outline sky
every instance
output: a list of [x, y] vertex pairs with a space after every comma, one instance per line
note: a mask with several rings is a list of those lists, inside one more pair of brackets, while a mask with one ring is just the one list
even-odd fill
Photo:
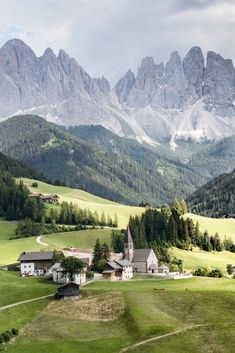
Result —
[[114, 84], [130, 67], [135, 73], [143, 57], [152, 56], [156, 63], [168, 61], [171, 51], [177, 50], [183, 57], [192, 46], [199, 45], [205, 54], [209, 49], [220, 53], [223, 57], [235, 59], [235, 0], [0, 0], [0, 47], [10, 38], [19, 38], [25, 41], [35, 52], [39, 57], [48, 46], [57, 54], [60, 48], [64, 49], [68, 54], [76, 59], [92, 77], [100, 77], [104, 75]]

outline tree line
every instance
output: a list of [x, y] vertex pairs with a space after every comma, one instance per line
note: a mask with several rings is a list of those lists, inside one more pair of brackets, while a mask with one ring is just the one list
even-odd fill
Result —
[[[183, 217], [183, 208], [175, 203], [171, 208], [167, 205], [163, 205], [160, 210], [152, 209], [148, 209], [140, 216], [130, 217], [129, 224], [135, 247], [140, 248], [152, 247], [157, 253], [162, 253], [163, 249], [174, 246], [180, 248], [180, 249], [191, 250], [194, 245], [205, 251], [220, 251], [224, 249], [230, 251], [234, 252], [234, 248], [235, 246], [230, 238], [222, 241], [217, 233], [214, 235], [209, 235], [207, 231], [203, 233], [200, 231], [198, 221], [195, 225], [192, 219]], [[113, 246], [118, 247], [117, 245], [120, 240], [117, 236], [112, 236], [116, 239]]]

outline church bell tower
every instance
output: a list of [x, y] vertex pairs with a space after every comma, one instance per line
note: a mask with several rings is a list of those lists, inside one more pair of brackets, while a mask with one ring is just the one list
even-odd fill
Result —
[[132, 262], [134, 255], [134, 250], [133, 241], [129, 227], [128, 225], [126, 232], [125, 232], [124, 249], [124, 258], [129, 261]]

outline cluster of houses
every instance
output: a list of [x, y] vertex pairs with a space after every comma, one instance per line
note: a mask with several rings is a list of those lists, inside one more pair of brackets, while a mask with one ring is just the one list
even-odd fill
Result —
[[45, 195], [41, 193], [30, 193], [29, 196], [31, 198], [38, 199], [42, 201], [42, 202], [54, 204], [58, 204], [59, 202], [60, 197], [57, 195]]
[[[145, 274], [160, 274], [169, 275], [169, 268], [164, 265], [159, 266], [157, 257], [152, 249], [134, 249], [133, 241], [129, 227], [128, 227], [125, 235], [124, 254], [111, 254], [111, 258], [105, 265], [102, 273], [104, 278], [112, 280], [128, 280], [132, 278], [134, 273]], [[51, 274], [55, 283], [66, 284], [70, 283], [68, 275], [66, 275], [64, 270], [59, 262], [53, 263], [53, 252], [49, 251], [43, 252], [23, 252], [19, 257], [21, 276], [38, 276], [46, 274]], [[76, 252], [76, 249], [65, 249], [61, 254], [63, 257], [72, 256], [79, 258], [84, 262], [84, 269], [79, 273], [74, 275], [73, 281], [76, 285], [80, 285], [86, 282], [86, 275], [87, 269], [91, 266], [93, 255], [92, 253], [84, 253]]]

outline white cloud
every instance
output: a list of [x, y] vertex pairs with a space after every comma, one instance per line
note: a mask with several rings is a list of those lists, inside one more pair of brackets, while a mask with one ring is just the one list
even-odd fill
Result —
[[43, 52], [49, 46], [57, 53], [61, 47], [74, 57], [93, 76], [100, 76], [104, 74], [113, 82], [119, 78], [129, 68], [136, 70], [143, 56], [152, 55], [156, 62], [166, 61], [173, 50], [178, 50], [183, 56], [192, 45], [200, 45], [205, 53], [208, 50], [215, 50], [225, 57], [234, 58], [235, 1], [231, 0], [169, 0], [165, 1], [147, 0], [14, 0], [0, 0], [1, 11], [0, 22], [0, 44], [4, 44], [6, 40], [15, 37], [23, 39], [40, 56]]

